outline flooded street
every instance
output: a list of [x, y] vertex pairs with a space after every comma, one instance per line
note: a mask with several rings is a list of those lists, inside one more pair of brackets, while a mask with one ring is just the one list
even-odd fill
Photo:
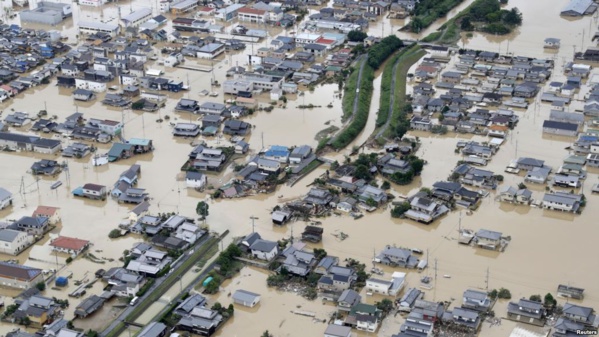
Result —
[[[181, 97], [205, 101], [223, 102], [227, 98], [221, 93], [216, 99], [200, 96], [202, 90], [219, 91], [210, 85], [210, 79], [224, 80], [226, 70], [234, 65], [247, 66], [247, 56], [252, 50], [269, 44], [272, 36], [240, 53], [229, 53], [214, 62], [188, 60], [187, 65], [211, 66], [214, 72], [206, 72], [167, 68], [153, 63], [149, 67], [165, 70], [167, 78], [188, 82], [192, 89], [185, 93], [170, 94], [166, 107], [155, 113], [143, 113], [104, 107], [100, 97], [92, 103], [75, 103], [69, 89], [61, 89], [51, 84], [30, 89], [0, 106], [3, 118], [14, 110], [35, 114], [46, 106], [49, 115], [56, 115], [59, 121], [78, 110], [86, 117], [125, 121], [124, 138], [151, 138], [156, 148], [154, 152], [100, 167], [91, 166], [90, 157], [77, 160], [31, 153], [0, 153], [0, 185], [15, 194], [14, 207], [0, 211], [0, 219], [7, 221], [30, 215], [38, 205], [61, 207], [62, 221], [50, 234], [76, 237], [93, 242], [89, 252], [105, 263], [80, 257], [65, 267], [66, 255], [50, 253], [48, 236], [16, 258], [21, 263], [46, 270], [57, 268], [59, 276], [73, 275], [69, 287], [45, 290], [44, 296], [64, 298], [76, 288], [72, 281], [93, 278], [94, 271], [123, 265], [119, 259], [124, 251], [144, 238], [132, 235], [112, 240], [107, 234], [126, 218], [132, 206], [118, 204], [115, 200], [93, 201], [72, 196], [71, 190], [86, 183], [102, 184], [111, 188], [121, 173], [135, 163], [142, 165], [138, 186], [150, 192], [151, 213], [177, 212], [194, 218], [197, 201], [206, 200], [210, 206], [207, 224], [215, 232], [231, 231], [225, 245], [233, 238], [246, 235], [252, 230], [250, 216], [257, 216], [256, 229], [265, 239], [298, 238], [307, 223], [297, 222], [281, 227], [271, 225], [270, 211], [273, 207], [302, 196], [309, 190], [308, 185], [329, 167], [321, 166], [293, 187], [282, 186], [273, 194], [233, 200], [213, 200], [203, 194], [185, 188], [185, 182], [176, 179], [192, 148], [190, 139], [174, 139], [169, 123], [156, 123], [157, 119], [169, 115], [172, 121], [197, 121], [198, 116], [172, 112]], [[460, 304], [462, 292], [468, 288], [487, 289], [508, 288], [514, 300], [536, 294], [555, 293], [558, 284], [568, 284], [586, 289], [583, 305], [599, 308], [599, 272], [595, 267], [592, 249], [599, 234], [595, 221], [599, 216], [599, 198], [589, 192], [599, 172], [590, 170], [581, 190], [588, 196], [588, 205], [580, 216], [497, 202], [493, 191], [472, 215], [455, 211], [430, 225], [390, 217], [389, 210], [379, 210], [357, 220], [345, 215], [322, 219], [324, 234], [322, 243], [307, 245], [312, 248], [323, 248], [332, 256], [358, 259], [369, 267], [373, 254], [389, 244], [422, 249], [428, 254], [429, 267], [423, 273], [434, 278], [434, 289], [426, 291], [425, 299]], [[224, 290], [210, 299], [228, 305], [230, 293], [240, 288], [262, 294], [262, 304], [250, 310], [236, 306], [235, 316], [215, 336], [258, 336], [267, 329], [276, 336], [300, 337], [321, 335], [326, 326], [321, 320], [328, 319], [335, 308], [319, 301], [308, 301], [293, 293], [280, 292], [266, 287], [267, 272], [246, 266], [239, 275], [223, 284]], [[536, 2], [522, 0], [511, 0], [508, 7], [517, 6], [523, 13], [523, 25], [510, 36], [497, 37], [478, 34], [461, 40], [466, 48], [507, 52], [519, 55], [556, 59], [553, 80], [565, 80], [561, 67], [576, 52], [591, 45], [590, 37], [595, 31], [597, 19], [589, 17], [573, 20], [559, 17], [559, 12], [567, 1], [547, 0], [541, 14]], [[315, 134], [329, 126], [341, 127], [341, 100], [336, 96], [337, 84], [323, 84], [303, 95], [290, 97], [284, 108], [280, 104], [270, 112], [259, 111], [243, 119], [255, 126], [247, 139], [254, 154], [268, 145], [317, 145]], [[532, 105], [527, 111], [519, 110], [520, 122], [485, 169], [504, 175], [503, 186], [514, 186], [523, 181], [523, 176], [504, 173], [504, 168], [512, 159], [527, 156], [543, 159], [550, 167], [559, 167], [573, 138], [549, 138], [542, 135], [542, 122], [549, 116], [549, 104]], [[408, 186], [392, 186], [392, 194], [406, 196], [447, 177], [461, 156], [453, 151], [458, 140], [486, 141], [486, 137], [452, 134], [439, 136], [411, 131], [410, 136], [418, 136], [422, 145], [417, 155], [428, 161], [421, 176]], [[513, 239], [504, 253], [494, 252], [457, 245], [457, 230], [460, 223], [463, 228], [496, 230]], [[103, 10], [76, 6], [74, 17], [58, 28], [74, 42], [77, 34], [72, 21], [102, 19], [114, 23], [118, 14], [116, 5], [107, 5]], [[369, 118], [364, 130], [347, 149], [329, 157], [338, 159], [353, 146], [363, 144], [374, 131], [379, 102], [381, 71], [376, 74]], [[69, 171], [55, 178], [42, 177], [38, 182], [27, 170], [38, 159], [67, 160]], [[146, 323], [198, 274], [190, 271], [139, 319], [138, 323]], [[371, 25], [370, 32], [376, 35], [394, 33], [402, 38], [415, 38], [412, 34], [396, 31], [408, 21], [383, 19]], [[490, 328], [486, 322], [480, 336], [506, 337], [516, 324], [504, 320], [503, 325]], [[385, 321], [377, 335], [388, 336], [397, 333], [404, 318], [397, 316]], [[108, 321], [88, 323], [99, 330], [118, 312], [111, 301], [97, 315]], [[543, 40], [548, 37], [562, 38], [562, 48], [556, 53], [543, 50]], [[149, 0], [120, 5], [125, 15], [132, 8], [150, 7], [156, 10], [156, 4]], [[418, 286], [421, 273], [409, 270], [406, 287]], [[536, 199], [543, 197], [544, 187], [526, 183]], [[505, 317], [507, 301], [499, 301], [494, 309], [497, 316]], [[71, 304], [64, 316], [70, 320], [80, 299], [69, 298]], [[318, 321], [291, 313], [293, 309], [314, 312]], [[202, 138], [210, 144], [231, 144], [226, 138]], [[87, 293], [99, 294], [104, 285], [98, 281]], [[0, 289], [1, 296], [10, 297], [19, 294], [16, 290]], [[367, 295], [362, 291], [363, 300], [370, 304], [382, 298]], [[15, 326], [1, 323], [0, 335], [10, 331]], [[108, 151], [110, 144], [94, 144], [102, 154]], [[269, 96], [263, 94], [259, 100], [262, 106], [269, 106]], [[340, 232], [350, 235], [343, 242], [332, 235]], [[266, 27], [272, 35], [283, 33], [280, 28]], [[58, 179], [64, 184], [55, 190], [49, 188]], [[581, 102], [572, 102], [571, 110], [582, 108]], [[426, 34], [439, 27], [442, 20], [427, 29]], [[389, 278], [394, 269], [385, 267], [385, 278]], [[470, 4], [469, 0], [463, 2], [452, 14]], [[318, 105], [311, 109], [299, 109], [298, 105]], [[2, 261], [15, 257], [0, 254]], [[215, 175], [211, 180], [218, 182], [223, 178]], [[73, 141], [64, 139], [64, 147]], [[123, 332], [124, 337], [137, 330]], [[28, 133], [26, 127], [16, 132]]]

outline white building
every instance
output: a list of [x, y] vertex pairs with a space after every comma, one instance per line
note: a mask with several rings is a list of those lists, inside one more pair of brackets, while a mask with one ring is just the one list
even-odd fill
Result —
[[108, 34], [112, 37], [115, 37], [120, 31], [120, 25], [107, 24], [95, 21], [89, 21], [91, 22], [83, 21], [79, 21], [79, 34], [94, 34], [99, 32]]
[[182, 0], [184, 1], [180, 1], [173, 3], [170, 4], [170, 9], [171, 13], [176, 15], [188, 12], [194, 9], [198, 6], [198, 0]]
[[137, 27], [144, 23], [152, 18], [152, 10], [148, 8], [141, 8], [141, 9], [134, 11], [127, 15], [121, 18], [121, 24], [125, 27]]
[[11, 255], [17, 255], [31, 245], [33, 241], [33, 236], [27, 234], [26, 232], [9, 229], [0, 229], [0, 253]]
[[229, 6], [228, 7], [219, 9], [216, 13], [215, 16], [216, 19], [224, 21], [230, 21], [237, 17], [238, 13], [238, 12], [241, 8], [246, 7], [242, 4], [233, 4]]
[[207, 176], [201, 173], [197, 172], [188, 171], [187, 173], [186, 171], [186, 185], [188, 188], [201, 189], [205, 187], [207, 183]]
[[368, 291], [380, 294], [385, 295], [396, 297], [404, 286], [406, 273], [400, 272], [394, 272], [390, 281], [382, 280], [373, 278], [369, 278], [366, 282], [366, 287]]
[[258, 294], [243, 290], [236, 290], [234, 294], [232, 296], [234, 303], [242, 305], [248, 307], [254, 307], [260, 302], [261, 296]]
[[196, 56], [199, 58], [208, 59], [212, 59], [225, 52], [225, 45], [220, 43], [210, 43], [202, 47], [197, 51]]
[[186, 222], [176, 228], [175, 237], [181, 240], [183, 240], [191, 244], [195, 243], [205, 232], [196, 225], [192, 223]]
[[87, 6], [98, 7], [108, 2], [105, 0], [81, 0], [77, 3], [81, 6]]
[[77, 89], [83, 89], [98, 93], [106, 91], [107, 88], [106, 83], [87, 80], [80, 78], [76, 78], [75, 81], [75, 85]]
[[12, 193], [5, 189], [0, 187], [0, 210], [12, 205], [13, 198]]
[[278, 254], [278, 246], [277, 242], [258, 239], [250, 246], [251, 252], [253, 257], [263, 260], [270, 261], [275, 258]]
[[239, 92], [241, 91], [245, 91], [247, 92], [252, 91], [253, 87], [251, 82], [242, 80], [227, 80], [222, 83], [223, 90], [225, 94], [230, 94], [235, 95]]
[[298, 45], [311, 44], [316, 43], [317, 40], [323, 36], [321, 34], [305, 33], [300, 33], [296, 35], [295, 40], [296, 44]]
[[255, 23], [264, 23], [266, 20], [267, 15], [265, 10], [256, 9], [247, 7], [242, 7], [244, 8], [239, 9], [237, 13], [238, 19], [240, 21], [250, 22]]

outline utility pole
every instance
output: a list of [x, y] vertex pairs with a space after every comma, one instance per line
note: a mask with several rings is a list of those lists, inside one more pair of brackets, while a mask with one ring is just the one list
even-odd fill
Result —
[[293, 245], [293, 239], [294, 241], [293, 234], [293, 222], [291, 225], [291, 234], [290, 241]]
[[24, 177], [22, 177], [21, 180], [19, 192], [20, 193], [24, 203], [25, 208], [27, 206], [26, 203], [26, 194], [25, 190]]
[[64, 170], [67, 182], [67, 186], [70, 186], [70, 173], [68, 165], [69, 164], [65, 161], [63, 162]]
[[260, 218], [256, 217], [255, 218], [252, 214], [252, 216], [250, 216], [250, 218], [252, 221], [252, 233], [256, 232], [255, 231], [255, 224], [254, 220], [258, 220]]
[[486, 281], [485, 279], [486, 288], [485, 288], [488, 293], [489, 285], [489, 269], [487, 266], [486, 275]]
[[262, 149], [264, 149], [264, 131], [263, 133], [262, 131], [261, 136]]

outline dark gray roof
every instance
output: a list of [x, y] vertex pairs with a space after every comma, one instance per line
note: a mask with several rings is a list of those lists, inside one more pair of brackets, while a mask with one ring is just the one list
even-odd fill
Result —
[[199, 172], [187, 171], [186, 174], [186, 179], [193, 180], [199, 180], [203, 179], [204, 176], [205, 175]]
[[250, 247], [255, 241], [256, 241], [262, 238], [261, 237], [257, 232], [252, 232], [245, 237], [243, 241], [247, 242]]
[[344, 290], [339, 298], [338, 302], [356, 303], [360, 301], [361, 297], [357, 292], [351, 289], [347, 289], [345, 290]]
[[488, 298], [487, 293], [480, 291], [468, 289], [464, 292], [463, 297], [465, 297], [471, 299], [480, 300], [484, 300]]
[[522, 157], [517, 160], [517, 162], [518, 164], [531, 166], [542, 167], [544, 164], [544, 162], [545, 161], [527, 157]]
[[[496, 241], [500, 240], [501, 238], [502, 233], [488, 230], [484, 229], [480, 229], [476, 234], [477, 237], [483, 238]], [[472, 290], [468, 290], [468, 291], [472, 292]], [[463, 295], [466, 296], [466, 293]], [[486, 298], [486, 293], [485, 296]]]
[[203, 296], [199, 294], [194, 294], [183, 301], [175, 310], [175, 312], [184, 313], [190, 313], [196, 306], [200, 306], [204, 304], [206, 302], [206, 298]]
[[167, 328], [167, 326], [162, 323], [156, 322], [152, 322], [143, 329], [137, 336], [140, 337], [159, 337]]
[[258, 239], [252, 244], [250, 248], [257, 251], [264, 252], [270, 252], [277, 246], [277, 242]]
[[1, 229], [0, 232], [0, 241], [5, 242], [13, 242], [21, 232], [19, 231], [8, 229]]
[[261, 296], [258, 294], [243, 290], [239, 289], [241, 290], [236, 290], [232, 296], [234, 300], [237, 300], [243, 302], [249, 303], [253, 302], [258, 298]]
[[453, 309], [452, 313], [454, 316], [458, 316], [474, 320], [476, 320], [479, 316], [478, 312], [475, 311], [462, 308], [454, 308], [454, 311]]
[[593, 310], [593, 309], [589, 307], [585, 307], [574, 304], [569, 303], [565, 303], [563, 307], [563, 313], [567, 315], [571, 315], [583, 317], [588, 317], [592, 314]]
[[0, 200], [2, 200], [8, 197], [12, 196], [12, 193], [5, 189], [1, 187], [0, 188]]
[[313, 43], [309, 44], [307, 44], [302, 48], [306, 49], [315, 50], [321, 51], [326, 49], [326, 47], [322, 45]]
[[577, 131], [578, 127], [578, 125], [573, 123], [561, 122], [557, 121], [545, 120], [543, 124], [543, 128], [547, 128], [563, 130], [568, 131]]

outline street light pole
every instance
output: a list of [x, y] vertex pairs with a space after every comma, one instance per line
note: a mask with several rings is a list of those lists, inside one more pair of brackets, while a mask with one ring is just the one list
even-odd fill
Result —
[[255, 218], [252, 214], [252, 216], [250, 216], [250, 218], [252, 221], [252, 233], [256, 232], [255, 231], [255, 225], [254, 220], [258, 220], [260, 218], [256, 217]]

